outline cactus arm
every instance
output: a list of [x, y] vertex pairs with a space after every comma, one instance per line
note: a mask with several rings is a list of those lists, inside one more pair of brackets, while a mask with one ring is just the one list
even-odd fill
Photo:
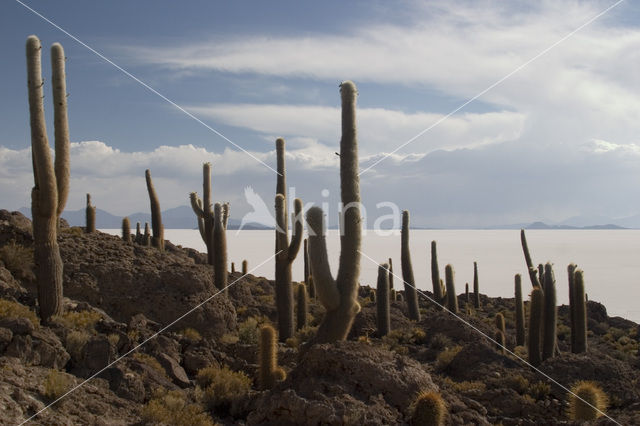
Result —
[[525, 258], [525, 260], [530, 279], [533, 287], [538, 287], [542, 288], [534, 267], [532, 261], [529, 250], [525, 234], [525, 230], [521, 228], [521, 242]]
[[286, 197], [286, 176], [285, 153], [285, 142], [283, 138], [278, 138], [276, 141], [277, 170], [278, 175], [277, 180], [276, 194], [281, 194]]
[[291, 242], [288, 247], [287, 254], [289, 262], [292, 263], [295, 259], [299, 251], [302, 239], [303, 231], [303, 212], [302, 214], [303, 207], [302, 202], [298, 197], [294, 201], [295, 218], [294, 225]]
[[189, 194], [190, 202], [192, 209], [198, 218], [203, 218], [205, 213], [204, 213], [202, 201], [196, 192], [192, 192]]
[[307, 213], [307, 221], [310, 231], [308, 240], [310, 264], [316, 291], [316, 295], [327, 311], [336, 310], [340, 303], [340, 294], [336, 283], [331, 274], [327, 253], [326, 242], [324, 231], [324, 215], [322, 211], [319, 207], [311, 207]]
[[65, 69], [65, 57], [63, 47], [58, 43], [54, 43], [51, 48], [52, 76], [52, 84], [54, 108], [54, 126], [55, 148], [55, 157], [54, 168], [56, 177], [57, 191], [58, 198], [56, 216], [59, 217], [64, 209], [69, 193], [70, 169], [69, 163], [70, 151], [68, 117]]
[[222, 205], [222, 223], [224, 227], [224, 229], [227, 229], [228, 220], [230, 215], [230, 204], [227, 202]]
[[203, 214], [204, 217], [210, 216], [212, 212], [212, 198], [211, 175], [211, 163], [208, 162], [203, 164], [203, 198], [202, 202]]
[[214, 249], [214, 285], [220, 290], [226, 289], [228, 274], [227, 266], [226, 233], [223, 222], [222, 206], [217, 202], [214, 207], [214, 217], [213, 240], [215, 246]]
[[279, 193], [275, 197], [275, 208], [276, 230], [276, 246], [277, 258], [283, 259], [287, 259], [288, 243], [288, 230], [286, 227], [286, 219], [285, 197]]

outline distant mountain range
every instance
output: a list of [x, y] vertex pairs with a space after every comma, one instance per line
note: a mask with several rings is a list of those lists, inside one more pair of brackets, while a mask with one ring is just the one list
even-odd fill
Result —
[[[523, 223], [485, 227], [483, 229], [560, 229], [640, 229], [640, 214], [618, 219], [602, 216], [576, 216], [560, 222], [545, 222], [539, 221], [531, 223]], [[162, 212], [163, 223], [166, 229], [193, 229], [197, 228], [196, 218], [190, 206], [180, 206]], [[96, 227], [103, 229], [116, 229], [121, 227], [123, 217], [115, 215], [101, 209], [96, 209]], [[85, 209], [71, 211], [64, 211], [62, 217], [73, 226], [85, 226]], [[143, 227], [145, 222], [151, 222], [150, 213], [134, 213], [129, 216], [132, 227], [135, 227], [136, 222], [140, 222]], [[252, 230], [266, 230], [274, 228], [256, 223], [245, 224], [243, 229]], [[229, 220], [228, 229], [238, 229], [242, 221], [231, 218]], [[30, 208], [24, 207], [18, 210], [27, 217], [31, 217]], [[423, 227], [414, 227], [414, 229], [435, 229]]]

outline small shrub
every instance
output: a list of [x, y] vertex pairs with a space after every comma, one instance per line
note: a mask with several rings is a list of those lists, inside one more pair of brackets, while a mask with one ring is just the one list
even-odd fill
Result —
[[214, 424], [212, 420], [200, 404], [192, 404], [187, 401], [183, 392], [178, 390], [168, 392], [162, 388], [156, 391], [151, 399], [142, 409], [142, 418], [145, 424], [161, 424], [171, 426], [213, 426]]
[[260, 303], [260, 304], [267, 305], [272, 305], [275, 303], [274, 300], [274, 296], [271, 294], [267, 294], [265, 295], [261, 295], [257, 296], [257, 298]]
[[239, 342], [245, 344], [256, 345], [258, 340], [258, 323], [255, 318], [250, 317], [245, 321], [238, 325], [238, 336]]
[[437, 333], [433, 335], [433, 336], [429, 344], [430, 349], [441, 351], [449, 347], [453, 344], [449, 337], [441, 333]]
[[147, 365], [157, 371], [164, 376], [167, 377], [166, 371], [161, 365], [156, 358], [152, 356], [145, 353], [137, 352], [133, 354], [133, 358]]
[[445, 370], [449, 365], [458, 353], [462, 350], [462, 346], [455, 346], [450, 348], [446, 349], [437, 356], [435, 366], [436, 370], [441, 371]]
[[213, 410], [220, 408], [229, 408], [245, 398], [248, 394], [251, 387], [251, 380], [247, 375], [242, 372], [235, 372], [226, 367], [221, 368], [215, 367], [209, 367], [199, 370], [196, 379], [198, 384], [203, 390], [202, 397], [202, 401], [208, 409]]
[[90, 340], [90, 335], [87, 331], [81, 330], [73, 330], [67, 334], [65, 341], [65, 347], [68, 352], [74, 360], [81, 360], [83, 357], [83, 350], [86, 344]]
[[239, 340], [239, 337], [233, 334], [227, 333], [226, 333], [220, 338], [220, 342], [224, 345], [236, 344]]
[[94, 327], [97, 322], [103, 318], [98, 312], [92, 311], [84, 310], [82, 311], [70, 311], [66, 312], [62, 315], [55, 318], [55, 321], [68, 328], [71, 328], [75, 330], [79, 330], [94, 331]]
[[137, 343], [138, 339], [140, 334], [138, 330], [132, 329], [127, 332], [127, 336], [131, 341], [133, 344]]
[[112, 333], [113, 334], [109, 334], [107, 338], [111, 346], [117, 348], [120, 341], [120, 337], [118, 334]]
[[529, 381], [525, 377], [520, 374], [513, 374], [505, 377], [505, 382], [506, 386], [514, 390], [520, 394], [526, 393], [529, 387]]
[[74, 383], [72, 378], [68, 374], [60, 372], [56, 370], [51, 370], [47, 376], [44, 383], [44, 391], [43, 395], [50, 400], [55, 400], [59, 398], [71, 389]]
[[[608, 399], [605, 393], [596, 383], [588, 381], [582, 381], [575, 384], [571, 389], [569, 396], [569, 419], [576, 421], [583, 421], [594, 420], [602, 416], [602, 413], [607, 409]], [[580, 397], [591, 405], [587, 404], [577, 397]]]
[[449, 378], [450, 377], [445, 377], [444, 381], [455, 390], [460, 393], [467, 394], [476, 394], [484, 392], [486, 389], [486, 384], [480, 381], [468, 381], [456, 382]]
[[83, 228], [78, 226], [73, 226], [75, 227], [60, 228], [61, 233], [76, 236], [83, 236], [85, 233]]
[[187, 339], [194, 342], [197, 342], [203, 339], [201, 335], [198, 331], [193, 328], [185, 328], [179, 333], [181, 334]]
[[15, 240], [12, 240], [0, 248], [0, 259], [16, 279], [23, 280], [31, 280], [35, 279], [35, 275], [33, 271], [34, 264], [33, 257], [33, 248], [24, 246], [16, 243]]
[[285, 343], [288, 346], [294, 348], [299, 348], [300, 345], [310, 340], [316, 334], [318, 326], [313, 327], [308, 325], [295, 332], [294, 337], [287, 339]]
[[551, 386], [547, 383], [540, 381], [536, 383], [530, 385], [528, 392], [534, 399], [539, 400], [543, 400], [549, 395], [551, 390]]
[[36, 327], [40, 325], [39, 319], [35, 312], [31, 311], [28, 307], [19, 303], [11, 301], [4, 299], [0, 299], [0, 318], [26, 318]]

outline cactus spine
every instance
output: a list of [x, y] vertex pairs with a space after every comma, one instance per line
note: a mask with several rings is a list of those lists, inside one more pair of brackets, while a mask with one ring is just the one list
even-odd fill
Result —
[[131, 235], [130, 222], [128, 217], [124, 217], [122, 220], [122, 237], [123, 241], [127, 243], [131, 243], [132, 241]]
[[479, 310], [481, 306], [479, 288], [479, 284], [478, 273], [477, 262], [474, 262], [474, 278], [473, 282], [474, 292], [474, 307]]
[[540, 282], [538, 278], [536, 270], [533, 265], [528, 246], [525, 234], [525, 230], [521, 228], [521, 242], [525, 258], [525, 260], [530, 279], [533, 287], [540, 287]]
[[55, 165], [52, 164], [44, 114], [43, 95], [43, 80], [41, 74], [41, 44], [38, 38], [33, 35], [28, 37], [26, 45], [28, 88], [34, 182], [32, 193], [32, 209], [34, 244], [34, 259], [41, 320], [46, 323], [52, 316], [61, 314], [63, 309], [62, 303], [63, 265], [57, 241], [57, 233], [60, 215], [64, 209], [69, 189], [69, 139], [66, 96], [64, 54], [62, 46], [56, 43], [51, 46], [51, 54], [54, 109], [55, 145]]
[[247, 260], [243, 260], [242, 263], [242, 275], [247, 275], [248, 271], [248, 264]]
[[376, 304], [377, 306], [377, 323], [378, 335], [379, 337], [386, 336], [390, 330], [390, 300], [389, 295], [390, 291], [389, 286], [389, 264], [383, 264], [378, 267], [377, 288]]
[[418, 298], [415, 286], [415, 282], [411, 260], [409, 241], [409, 212], [405, 210], [402, 214], [401, 247], [401, 262], [404, 285], [406, 301], [407, 303], [409, 320], [420, 321], [420, 314], [418, 302]]
[[340, 87], [342, 106], [342, 137], [340, 143], [340, 170], [342, 213], [341, 252], [338, 271], [336, 279], [332, 277], [328, 260], [325, 235], [324, 216], [321, 208], [313, 207], [307, 211], [307, 221], [310, 227], [309, 246], [312, 273], [318, 298], [327, 310], [312, 343], [328, 343], [345, 339], [350, 331], [354, 318], [360, 310], [357, 298], [359, 283], [361, 235], [360, 197], [358, 167], [358, 150], [356, 126], [356, 102], [357, 90], [355, 84], [346, 80]]
[[437, 256], [437, 250], [436, 241], [431, 241], [431, 272], [433, 292], [435, 300], [438, 304], [444, 304], [444, 295], [442, 289], [438, 263]]
[[545, 360], [554, 356], [557, 344], [557, 318], [556, 295], [556, 285], [552, 265], [548, 262], [545, 266], [544, 281], [544, 300], [545, 298], [543, 329], [544, 327], [543, 342], [543, 346], [542, 359]]
[[276, 333], [274, 328], [269, 325], [265, 325], [260, 328], [259, 351], [259, 380], [258, 380], [260, 388], [264, 390], [271, 389], [275, 384], [278, 379], [283, 380], [287, 377], [283, 370], [277, 364], [277, 358]]
[[88, 192], [86, 195], [86, 222], [85, 233], [96, 233], [96, 208], [91, 205], [91, 197]]
[[226, 222], [224, 219], [223, 207], [220, 203], [216, 203], [214, 207], [214, 227], [213, 232], [214, 254], [214, 284], [217, 289], [226, 291], [228, 277], [227, 262], [226, 226]]
[[531, 297], [529, 320], [528, 356], [529, 363], [535, 367], [539, 365], [541, 361], [541, 350], [540, 345], [541, 341], [542, 325], [544, 302], [542, 290], [538, 285], [532, 290]]
[[572, 337], [572, 342], [576, 343], [572, 348], [572, 353], [582, 353], [587, 351], [587, 338], [586, 299], [583, 274], [582, 270], [576, 270], [575, 273], [574, 279], [575, 329], [575, 338]]
[[445, 424], [445, 419], [447, 412], [447, 408], [445, 403], [440, 394], [436, 392], [432, 392], [422, 391], [416, 398], [411, 407], [411, 425], [419, 425], [440, 426]]
[[164, 228], [162, 222], [160, 203], [154, 188], [149, 168], [145, 172], [146, 181], [150, 202], [152, 225], [153, 235], [151, 239], [151, 244], [162, 252], [164, 249]]
[[296, 318], [296, 330], [299, 330], [303, 328], [307, 325], [308, 307], [308, 301], [306, 287], [304, 283], [300, 283], [297, 288], [297, 302], [296, 309], [297, 307]]
[[190, 202], [193, 210], [196, 215], [200, 234], [207, 248], [207, 259], [209, 264], [212, 265], [214, 261], [214, 256], [212, 248], [213, 240], [213, 234], [214, 222], [212, 206], [211, 187], [211, 163], [208, 162], [203, 164], [203, 201], [199, 198], [196, 192], [190, 193]]
[[454, 276], [454, 271], [452, 265], [448, 264], [445, 268], [446, 293], [447, 299], [447, 307], [451, 312], [458, 313], [458, 302], [456, 293], [455, 289]]
[[516, 346], [523, 346], [525, 343], [525, 327], [524, 323], [525, 319], [524, 306], [522, 294], [521, 281], [521, 275], [516, 273], [515, 278], [515, 309], [516, 331]]

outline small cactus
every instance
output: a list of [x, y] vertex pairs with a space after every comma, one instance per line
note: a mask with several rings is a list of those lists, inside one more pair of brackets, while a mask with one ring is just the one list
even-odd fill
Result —
[[247, 260], [243, 260], [242, 263], [242, 275], [247, 275], [248, 271], [248, 264]]
[[469, 283], [465, 283], [465, 305], [470, 303], [469, 288]]
[[608, 397], [600, 387], [596, 383], [589, 381], [580, 381], [573, 386], [568, 396], [569, 402], [569, 418], [573, 421], [587, 421], [594, 420], [602, 416], [607, 408], [608, 402]]
[[401, 247], [401, 259], [403, 279], [409, 319], [416, 321], [420, 321], [420, 314], [418, 302], [418, 298], [416, 290], [411, 259], [409, 243], [409, 212], [405, 210], [402, 214]]
[[445, 420], [447, 413], [447, 409], [446, 404], [439, 393], [431, 391], [422, 391], [416, 398], [412, 404], [410, 409], [411, 413], [411, 424], [415, 426], [440, 426], [445, 424]]
[[135, 241], [136, 243], [141, 244], [143, 241], [143, 236], [141, 230], [141, 226], [140, 222], [136, 222], [136, 232]]
[[389, 274], [389, 264], [383, 264], [378, 267], [377, 290], [377, 297], [376, 301], [377, 309], [377, 314], [376, 318], [377, 322], [378, 337], [386, 336], [390, 330], [390, 321]]
[[96, 233], [96, 207], [91, 205], [91, 196], [87, 192], [86, 197], [86, 222], [85, 233]]
[[260, 330], [258, 362], [259, 366], [259, 372], [258, 383], [260, 388], [264, 390], [271, 389], [277, 381], [285, 380], [286, 376], [285, 372], [277, 364], [277, 354], [276, 331], [271, 325], [263, 325]]
[[528, 355], [529, 363], [535, 367], [539, 365], [541, 361], [541, 348], [540, 348], [542, 328], [542, 324], [544, 309], [544, 298], [541, 287], [537, 286], [532, 290], [531, 295], [529, 322]]
[[516, 346], [523, 346], [525, 343], [525, 319], [524, 306], [522, 294], [521, 281], [521, 275], [516, 273], [515, 278], [515, 310], [516, 332]]
[[149, 224], [148, 222], [145, 222], [145, 227], [144, 231], [142, 244], [147, 247], [151, 246], [151, 236]]
[[304, 283], [300, 283], [297, 288], [297, 301], [296, 330], [300, 330], [306, 326], [307, 324], [308, 308], [308, 304], [306, 287]]
[[151, 244], [162, 252], [164, 249], [164, 228], [162, 222], [160, 203], [151, 178], [150, 170], [148, 168], [145, 172], [145, 177], [150, 201], [153, 235], [151, 239]]
[[235, 273], [235, 263], [233, 262], [231, 262], [231, 273]]
[[443, 294], [440, 276], [437, 255], [437, 250], [436, 241], [431, 241], [431, 272], [433, 293], [436, 303], [444, 305], [444, 294]]
[[584, 283], [583, 271], [576, 269], [574, 279], [574, 289], [575, 321], [575, 338], [572, 337], [572, 353], [582, 353], [587, 351], [587, 326], [586, 297]]
[[497, 349], [500, 353], [505, 354], [506, 354], [506, 340], [505, 335], [499, 328], [495, 333], [495, 340], [497, 343]]
[[481, 305], [480, 299], [479, 286], [478, 271], [477, 262], [474, 262], [474, 277], [473, 281], [474, 297], [474, 305], [475, 309], [480, 309]]
[[128, 217], [124, 217], [122, 220], [122, 237], [123, 241], [127, 243], [131, 243], [132, 242], [131, 235], [130, 222]]
[[495, 324], [497, 329], [504, 334], [506, 334], [505, 320], [504, 315], [500, 312], [496, 314], [495, 319]]
[[458, 313], [458, 302], [456, 293], [455, 289], [454, 276], [454, 271], [452, 265], [448, 264], [445, 268], [446, 291], [447, 299], [447, 307], [451, 312]]

